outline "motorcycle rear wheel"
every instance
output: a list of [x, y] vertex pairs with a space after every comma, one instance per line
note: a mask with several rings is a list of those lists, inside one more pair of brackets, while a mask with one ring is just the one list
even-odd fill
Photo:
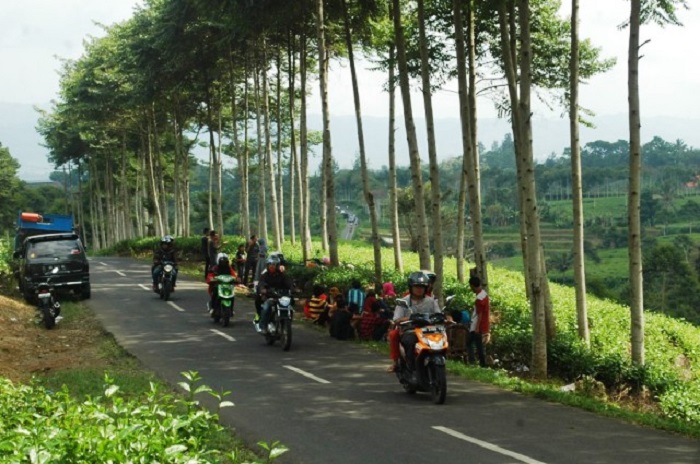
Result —
[[292, 327], [291, 320], [286, 319], [282, 320], [280, 326], [281, 336], [280, 340], [281, 340], [282, 349], [288, 352], [291, 346], [292, 338]]
[[55, 325], [55, 317], [52, 310], [49, 306], [44, 306], [41, 308], [42, 314], [42, 321], [46, 329], [52, 329]]
[[444, 404], [446, 397], [446, 391], [447, 387], [446, 382], [446, 377], [445, 366], [437, 365], [433, 367], [433, 371], [434, 375], [432, 381], [431, 389], [431, 393], [432, 399], [435, 404]]

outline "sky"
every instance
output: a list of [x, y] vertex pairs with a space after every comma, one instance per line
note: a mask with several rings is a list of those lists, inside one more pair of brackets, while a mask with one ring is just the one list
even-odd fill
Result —
[[[62, 59], [78, 59], [83, 54], [83, 40], [89, 36], [100, 36], [105, 33], [97, 23], [108, 25], [128, 19], [141, 0], [0, 0], [3, 13], [0, 17], [0, 102], [29, 104], [48, 109], [51, 100], [57, 97]], [[693, 9], [679, 12], [685, 27], [647, 25], [642, 27], [642, 41], [650, 40], [643, 48], [640, 69], [641, 112], [643, 117], [667, 116], [700, 120], [700, 40], [700, 4]], [[581, 36], [591, 38], [593, 44], [602, 47], [602, 56], [617, 58], [617, 65], [608, 73], [594, 77], [581, 88], [581, 105], [602, 116], [607, 115], [625, 114], [627, 107], [627, 81], [626, 64], [628, 31], [617, 28], [629, 16], [629, 0], [581, 0]], [[363, 115], [383, 117], [388, 114], [388, 98], [382, 89], [385, 75], [365, 70], [359, 74]], [[354, 115], [349, 69], [345, 64], [332, 63], [329, 92], [331, 112], [335, 115]], [[448, 83], [444, 89], [435, 92], [434, 103], [435, 118], [459, 118], [456, 84]], [[553, 112], [542, 105], [535, 105], [535, 117], [558, 118], [562, 115], [561, 109]], [[480, 117], [487, 118], [496, 116], [491, 102], [482, 100], [479, 104]], [[423, 114], [421, 97], [417, 92], [413, 98], [414, 114], [420, 118]], [[310, 111], [320, 113], [320, 100], [316, 91], [310, 102]], [[565, 17], [570, 11], [570, 2], [565, 0], [561, 12]]]

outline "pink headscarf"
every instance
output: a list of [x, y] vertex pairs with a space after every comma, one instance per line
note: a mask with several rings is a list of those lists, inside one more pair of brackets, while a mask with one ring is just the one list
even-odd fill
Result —
[[383, 285], [383, 290], [382, 288], [383, 296], [386, 297], [396, 297], [394, 286], [392, 282], [385, 282]]

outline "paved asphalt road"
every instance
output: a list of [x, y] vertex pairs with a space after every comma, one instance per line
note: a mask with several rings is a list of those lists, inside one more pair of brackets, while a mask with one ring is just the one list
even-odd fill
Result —
[[214, 390], [230, 390], [235, 407], [222, 409], [220, 419], [255, 449], [257, 441], [279, 441], [291, 448], [277, 463], [378, 463], [486, 463], [610, 463], [700, 463], [700, 441], [630, 425], [565, 406], [544, 402], [484, 385], [448, 376], [448, 395], [445, 405], [434, 405], [427, 394], [405, 394], [394, 376], [386, 373], [387, 359], [354, 343], [337, 341], [300, 323], [295, 323], [291, 351], [283, 352], [278, 343], [269, 347], [251, 325], [254, 309], [251, 299], [241, 297], [236, 300], [237, 313], [231, 327], [223, 328], [214, 324], [205, 312], [206, 285], [183, 276], [170, 302], [163, 302], [150, 289], [149, 265], [126, 258], [93, 258], [91, 264], [93, 292], [90, 303], [107, 331], [113, 333], [119, 344], [172, 384], [184, 380], [180, 372], [196, 370]]

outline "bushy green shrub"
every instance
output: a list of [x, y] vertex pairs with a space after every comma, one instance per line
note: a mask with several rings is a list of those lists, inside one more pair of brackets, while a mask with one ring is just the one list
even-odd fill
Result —
[[154, 384], [145, 398], [126, 399], [119, 394], [119, 387], [105, 377], [104, 395], [80, 401], [73, 398], [65, 388], [58, 392], [50, 392], [37, 385], [15, 385], [7, 379], [0, 378], [0, 453], [5, 463], [35, 462], [134, 462], [206, 463], [220, 462], [223, 453], [208, 447], [209, 439], [222, 430], [217, 415], [199, 407], [194, 398], [196, 394], [208, 392], [220, 400], [219, 407], [233, 406], [207, 387], [193, 385], [199, 379], [195, 373], [184, 373], [189, 380], [180, 384], [189, 394], [185, 399], [160, 392]]

